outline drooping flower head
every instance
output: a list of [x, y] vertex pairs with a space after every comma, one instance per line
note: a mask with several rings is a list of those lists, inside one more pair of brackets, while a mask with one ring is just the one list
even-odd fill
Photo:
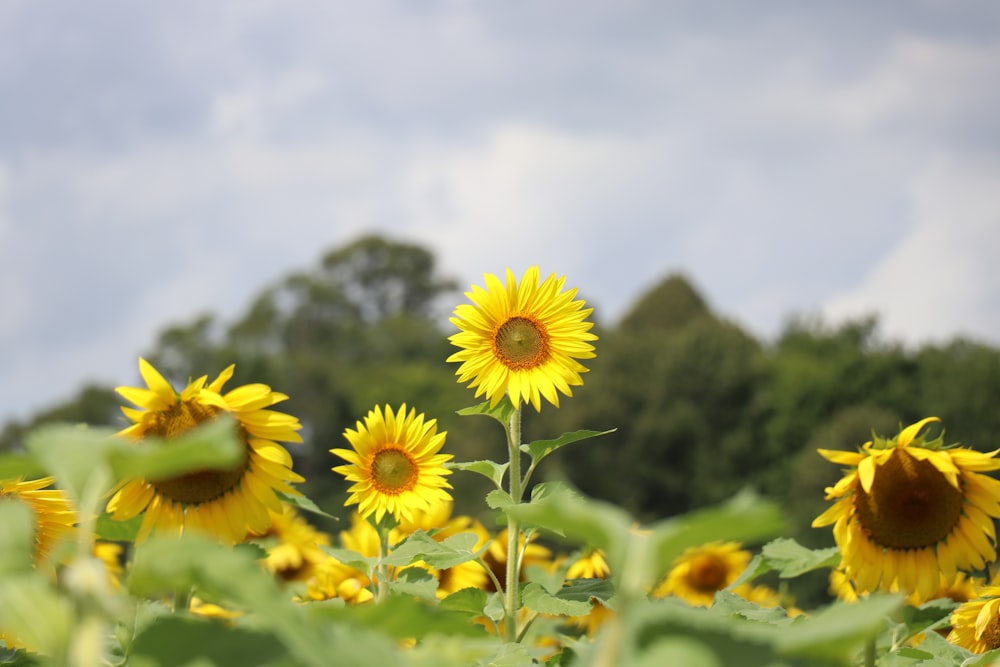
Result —
[[717, 541], [687, 549], [675, 560], [666, 576], [652, 592], [653, 597], [676, 596], [695, 606], [711, 606], [716, 593], [730, 586], [747, 567], [751, 558], [751, 553], [738, 542], [721, 542]]
[[9, 500], [21, 502], [30, 510], [34, 535], [34, 561], [37, 565], [48, 556], [58, 541], [68, 536], [74, 529], [77, 517], [72, 504], [67, 495], [61, 489], [51, 488], [55, 480], [51, 476], [38, 479], [25, 481], [19, 478], [14, 479], [0, 480], [0, 501]]
[[583, 300], [574, 300], [577, 289], [563, 291], [565, 277], [557, 278], [554, 273], [540, 283], [539, 267], [530, 267], [519, 282], [508, 268], [505, 286], [496, 275], [485, 274], [486, 290], [476, 285], [466, 295], [473, 303], [459, 305], [450, 321], [461, 331], [449, 337], [450, 343], [462, 349], [448, 357], [447, 362], [462, 362], [456, 373], [459, 382], [476, 389], [475, 397], [485, 395], [493, 408], [508, 394], [515, 407], [530, 402], [536, 410], [540, 410], [540, 396], [558, 408], [560, 392], [571, 397], [571, 386], [583, 385], [581, 374], [589, 370], [576, 360], [595, 357], [592, 342], [598, 337], [590, 331], [594, 323], [585, 320], [594, 309], [585, 307]]
[[815, 528], [834, 524], [833, 533], [842, 555], [841, 567], [858, 594], [877, 591], [902, 592], [920, 603], [930, 599], [946, 584], [953, 582], [959, 571], [979, 570], [996, 558], [994, 518], [1000, 517], [1000, 481], [980, 473], [1000, 469], [997, 451], [986, 453], [958, 447], [944, 448], [942, 433], [930, 440], [923, 431], [926, 425], [940, 420], [931, 416], [904, 428], [893, 438], [874, 437], [856, 452], [819, 449], [823, 458], [848, 467], [840, 481], [826, 489], [826, 499], [836, 502], [812, 522]]
[[234, 366], [230, 366], [209, 384], [205, 375], [192, 381], [179, 395], [151, 364], [140, 358], [139, 368], [147, 387], [119, 387], [116, 391], [141, 409], [123, 407], [122, 412], [134, 423], [118, 434], [133, 440], [154, 436], [168, 440], [224, 413], [233, 415], [246, 450], [243, 460], [232, 468], [199, 470], [159, 481], [136, 479], [127, 481], [108, 502], [108, 510], [114, 520], [127, 520], [145, 511], [138, 538], [143, 540], [153, 530], [179, 534], [190, 530], [212, 535], [227, 543], [241, 543], [249, 532], [264, 534], [272, 524], [268, 509], [282, 513], [282, 503], [276, 492], [292, 495], [299, 493], [289, 484], [305, 481], [292, 470], [291, 455], [277, 442], [300, 442], [298, 418], [268, 408], [288, 398], [263, 384], [247, 384], [223, 393], [223, 385], [233, 376]]
[[335, 466], [332, 470], [343, 475], [352, 484], [345, 506], [358, 503], [358, 512], [365, 518], [374, 513], [377, 522], [387, 513], [393, 515], [397, 521], [414, 521], [414, 510], [428, 510], [432, 503], [449, 501], [451, 497], [445, 489], [452, 488], [445, 478], [452, 473], [442, 465], [453, 456], [438, 453], [445, 442], [446, 432], [437, 433], [437, 420], [426, 418], [404, 404], [395, 412], [386, 404], [384, 413], [378, 405], [353, 429], [347, 428], [343, 434], [354, 449], [331, 449], [332, 453], [347, 461], [347, 465]]

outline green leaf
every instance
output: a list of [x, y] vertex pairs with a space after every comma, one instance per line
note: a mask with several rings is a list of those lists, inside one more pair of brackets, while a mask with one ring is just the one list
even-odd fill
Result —
[[[376, 630], [381, 634], [397, 639], [420, 638], [429, 634], [445, 634], [468, 637], [481, 637], [486, 633], [482, 626], [470, 623], [468, 614], [441, 608], [436, 604], [407, 595], [390, 595], [373, 605], [349, 605], [341, 607], [324, 607], [321, 611], [325, 624], [343, 622], [352, 625]], [[337, 664], [350, 664], [347, 660]]]
[[239, 463], [245, 454], [245, 446], [240, 438], [235, 419], [225, 414], [168, 440], [148, 438], [134, 444], [123, 443], [109, 452], [109, 460], [118, 477], [126, 479], [143, 478], [154, 481], [168, 478], [198, 470], [230, 468]]
[[515, 411], [514, 407], [507, 396], [505, 395], [495, 407], [491, 409], [489, 400], [480, 404], [458, 410], [456, 413], [462, 416], [479, 415], [489, 416], [497, 421], [507, 430], [509, 426], [511, 417]]
[[487, 494], [485, 500], [487, 505], [492, 509], [504, 510], [515, 505], [513, 500], [509, 493], [500, 489], [494, 489]]
[[280, 499], [296, 508], [297, 509], [340, 522], [340, 518], [329, 514], [321, 509], [310, 499], [304, 495], [298, 494], [287, 494], [275, 491]]
[[793, 578], [814, 570], [835, 567], [839, 564], [841, 555], [838, 547], [833, 547], [822, 549], [810, 549], [803, 546], [791, 538], [779, 538], [764, 545], [761, 550], [762, 556], [772, 569], [777, 571], [782, 578]]
[[95, 528], [96, 536], [101, 539], [109, 541], [124, 542], [131, 542], [135, 540], [144, 517], [140, 514], [130, 519], [120, 521], [112, 519], [110, 513], [104, 512], [97, 517]]
[[371, 575], [377, 562], [377, 557], [366, 557], [355, 551], [342, 548], [321, 546], [319, 547], [326, 553], [331, 556], [344, 565], [355, 569], [369, 576]]
[[477, 555], [476, 544], [479, 536], [470, 532], [457, 533], [439, 542], [423, 531], [416, 531], [395, 547], [384, 560], [386, 564], [400, 567], [410, 565], [420, 560], [432, 567], [439, 569], [447, 569], [474, 559]]
[[885, 626], [887, 618], [903, 606], [903, 598], [898, 595], [873, 595], [855, 602], [849, 603], [837, 602], [784, 628], [777, 638], [775, 644], [777, 650], [787, 656], [846, 661], [867, 641], [875, 637]]
[[446, 468], [457, 470], [474, 472], [483, 475], [492, 481], [498, 489], [503, 487], [503, 478], [510, 463], [499, 464], [489, 460], [480, 460], [469, 462], [448, 462], [444, 464]]
[[31, 509], [24, 503], [12, 498], [0, 495], [0, 552], [0, 575], [15, 573], [32, 572], [35, 540], [34, 517]]
[[389, 582], [389, 590], [395, 594], [401, 594], [432, 601], [437, 600], [438, 579], [424, 569], [417, 567], [411, 567], [402, 570], [397, 574], [395, 579]]
[[534, 441], [520, 446], [521, 450], [529, 454], [532, 460], [532, 465], [536, 464], [549, 454], [558, 449], [571, 443], [615, 432], [617, 428], [604, 431], [582, 430], [565, 433], [555, 439]]
[[18, 479], [27, 480], [40, 478], [50, 474], [41, 464], [32, 457], [28, 455], [19, 453], [5, 453], [0, 455], [0, 480]]
[[551, 594], [540, 585], [534, 582], [528, 582], [522, 587], [521, 595], [522, 603], [534, 611], [545, 614], [572, 616], [582, 616], [588, 614], [592, 606], [590, 602], [557, 597]]
[[271, 633], [261, 632], [259, 628], [253, 630], [195, 618], [175, 615], [160, 618], [136, 636], [130, 651], [130, 657], [141, 657], [153, 659], [162, 667], [182, 667], [198, 659], [209, 660], [219, 667], [249, 667], [268, 664], [287, 653], [283, 645]]
[[557, 591], [556, 597], [569, 600], [588, 601], [595, 599], [599, 600], [603, 603], [607, 603], [615, 594], [613, 582], [609, 579], [583, 578], [569, 580]]
[[455, 592], [449, 595], [440, 601], [439, 606], [442, 609], [469, 614], [476, 616], [483, 615], [488, 595], [485, 590], [470, 587]]
[[67, 492], [78, 505], [85, 496], [94, 497], [102, 494], [113, 482], [106, 461], [108, 452], [115, 447], [127, 445], [119, 438], [115, 438], [111, 430], [64, 424], [53, 424], [40, 427], [28, 434], [25, 440], [25, 448], [33, 458], [42, 464], [56, 479], [56, 484]]
[[656, 641], [640, 655], [634, 667], [659, 667], [676, 665], [686, 667], [723, 667], [721, 663], [709, 645], [705, 642], [683, 636], [671, 636]]
[[512, 644], [508, 643], [501, 646], [495, 656], [487, 662], [479, 664], [483, 667], [530, 667], [537, 664], [532, 658], [526, 647], [520, 644]]

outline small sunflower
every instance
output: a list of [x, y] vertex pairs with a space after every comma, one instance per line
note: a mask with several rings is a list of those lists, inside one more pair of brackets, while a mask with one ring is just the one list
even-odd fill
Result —
[[652, 597], [676, 596], [695, 606], [710, 607], [713, 603], [715, 594], [731, 585], [750, 563], [751, 553], [743, 548], [739, 542], [723, 542], [717, 541], [689, 548], [676, 558], [666, 576], [652, 593]]
[[33, 556], [36, 565], [46, 559], [58, 542], [69, 535], [74, 529], [77, 517], [71, 502], [62, 489], [48, 488], [55, 482], [53, 477], [46, 477], [38, 479], [25, 481], [19, 478], [0, 481], [0, 499], [9, 499], [19, 501], [30, 509], [32, 516], [35, 546]]
[[395, 412], [386, 404], [384, 414], [378, 405], [365, 416], [364, 424], [358, 421], [354, 430], [347, 428], [343, 434], [354, 449], [335, 449], [329, 450], [349, 463], [332, 468], [354, 484], [349, 489], [350, 495], [344, 505], [358, 504], [358, 512], [365, 518], [374, 513], [377, 522], [387, 513], [393, 515], [397, 521], [414, 521], [414, 510], [426, 510], [434, 503], [451, 500], [446, 489], [452, 487], [444, 478], [452, 472], [442, 465], [453, 456], [438, 453], [445, 441], [446, 432], [438, 432], [436, 419], [429, 420], [404, 404]]
[[272, 524], [269, 530], [262, 535], [252, 535], [247, 538], [262, 544], [268, 554], [263, 561], [264, 567], [284, 582], [309, 580], [314, 566], [328, 557], [322, 547], [331, 545], [330, 535], [316, 529], [313, 525], [300, 515], [292, 505], [285, 503], [281, 514], [269, 509]]
[[[506, 571], [508, 548], [508, 532], [505, 527], [497, 533], [489, 543], [488, 547], [482, 555], [482, 560], [506, 591], [507, 586]], [[546, 547], [535, 543], [536, 534], [532, 533], [526, 541], [523, 534], [519, 536], [519, 551], [521, 555], [521, 581], [526, 580], [525, 568], [536, 566], [548, 571], [556, 569], [552, 551]], [[492, 578], [485, 582], [485, 591], [492, 592], [497, 591]]]
[[940, 421], [934, 416], [905, 427], [892, 439], [876, 436], [857, 452], [818, 450], [825, 459], [850, 467], [835, 486], [826, 488], [826, 499], [836, 502], [812, 522], [813, 528], [834, 524], [833, 535], [842, 555], [841, 567], [859, 594], [874, 591], [898, 591], [912, 596], [915, 603], [931, 599], [941, 589], [942, 581], [953, 582], [959, 571], [979, 570], [996, 558], [994, 519], [1000, 517], [1000, 481], [980, 473], [1000, 469], [997, 452], [983, 453], [961, 447], [943, 448], [943, 433], [929, 441], [922, 432], [927, 423]]
[[288, 398], [263, 384], [247, 384], [222, 393], [222, 387], [233, 375], [235, 366], [231, 365], [209, 384], [205, 375], [192, 381], [179, 395], [151, 364], [140, 358], [139, 368], [147, 387], [120, 387], [115, 391], [142, 409], [123, 407], [122, 412], [134, 423], [118, 434], [135, 441], [150, 436], [169, 439], [223, 413], [229, 413], [236, 419], [245, 448], [244, 460], [234, 468], [202, 470], [155, 482], [140, 478], [126, 481], [111, 498], [107, 508], [114, 520], [126, 520], [145, 512], [138, 537], [141, 541], [154, 530], [178, 534], [191, 530], [213, 535], [228, 543], [241, 543], [249, 532], [263, 534], [271, 525], [269, 510], [282, 512], [282, 504], [277, 493], [298, 494], [288, 483], [305, 481], [292, 470], [292, 458], [278, 442], [301, 442], [299, 420], [292, 416], [267, 408]]
[[506, 274], [506, 286], [493, 274], [485, 274], [486, 289], [475, 286], [465, 295], [474, 303], [458, 305], [450, 321], [461, 331], [449, 337], [450, 343], [462, 349], [448, 357], [447, 362], [462, 362], [456, 373], [459, 382], [476, 389], [476, 398], [484, 394], [494, 408], [507, 393], [515, 406], [530, 402], [536, 410], [540, 410], [540, 396], [558, 408], [560, 392], [571, 397], [571, 386], [583, 385], [581, 374], [589, 370], [576, 360], [594, 358], [594, 347], [589, 343], [598, 337], [590, 331], [594, 324], [585, 319], [593, 312], [580, 300], [573, 300], [578, 290], [562, 291], [566, 277], [557, 279], [554, 273], [540, 283], [539, 267], [530, 267], [519, 282], [509, 268]]
[[950, 619], [951, 630], [947, 637], [949, 641], [974, 653], [980, 654], [1000, 647], [1000, 586], [986, 586], [981, 589], [979, 598], [965, 602], [953, 611]]

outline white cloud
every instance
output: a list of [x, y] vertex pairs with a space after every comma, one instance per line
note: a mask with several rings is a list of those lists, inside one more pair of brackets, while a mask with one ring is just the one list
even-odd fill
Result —
[[910, 343], [939, 342], [958, 333], [995, 341], [1000, 337], [1000, 274], [996, 269], [995, 249], [1000, 247], [1000, 169], [1000, 161], [995, 159], [975, 161], [966, 156], [960, 160], [945, 156], [929, 164], [910, 183], [911, 227], [893, 248], [863, 276], [857, 286], [829, 300], [823, 311], [834, 320], [877, 312], [883, 330], [889, 337]]

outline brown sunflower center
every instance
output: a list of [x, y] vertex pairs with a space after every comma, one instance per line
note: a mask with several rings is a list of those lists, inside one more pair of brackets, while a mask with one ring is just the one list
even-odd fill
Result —
[[509, 368], [517, 370], [534, 368], [547, 360], [550, 352], [549, 336], [543, 325], [535, 319], [519, 316], [510, 318], [501, 325], [494, 336], [493, 349], [498, 359]]
[[870, 494], [858, 486], [855, 506], [859, 522], [874, 542], [883, 547], [897, 549], [916, 549], [931, 546], [941, 541], [954, 529], [960, 518], [963, 501], [962, 492], [950, 484], [944, 475], [929, 461], [917, 459], [898, 449], [885, 463], [877, 467]]
[[417, 481], [419, 469], [416, 463], [409, 454], [399, 449], [384, 449], [376, 454], [372, 462], [370, 470], [372, 482], [379, 492], [394, 495], [413, 488]]
[[[195, 505], [213, 500], [222, 496], [237, 486], [246, 472], [247, 457], [245, 454], [242, 461], [232, 468], [198, 470], [174, 477], [156, 481], [151, 484], [158, 493], [178, 503]], [[218, 408], [193, 402], [180, 402], [157, 414], [154, 422], [145, 430], [148, 434], [167, 439], [174, 437], [195, 427], [200, 423], [213, 419], [219, 412]]]
[[703, 554], [693, 558], [687, 579], [690, 586], [698, 591], [713, 592], [720, 590], [724, 587], [728, 571], [726, 564], [717, 556], [710, 554]]
[[980, 634], [977, 630], [976, 638], [984, 644], [989, 651], [1000, 647], [1000, 619], [995, 614], [990, 617], [988, 622]]

